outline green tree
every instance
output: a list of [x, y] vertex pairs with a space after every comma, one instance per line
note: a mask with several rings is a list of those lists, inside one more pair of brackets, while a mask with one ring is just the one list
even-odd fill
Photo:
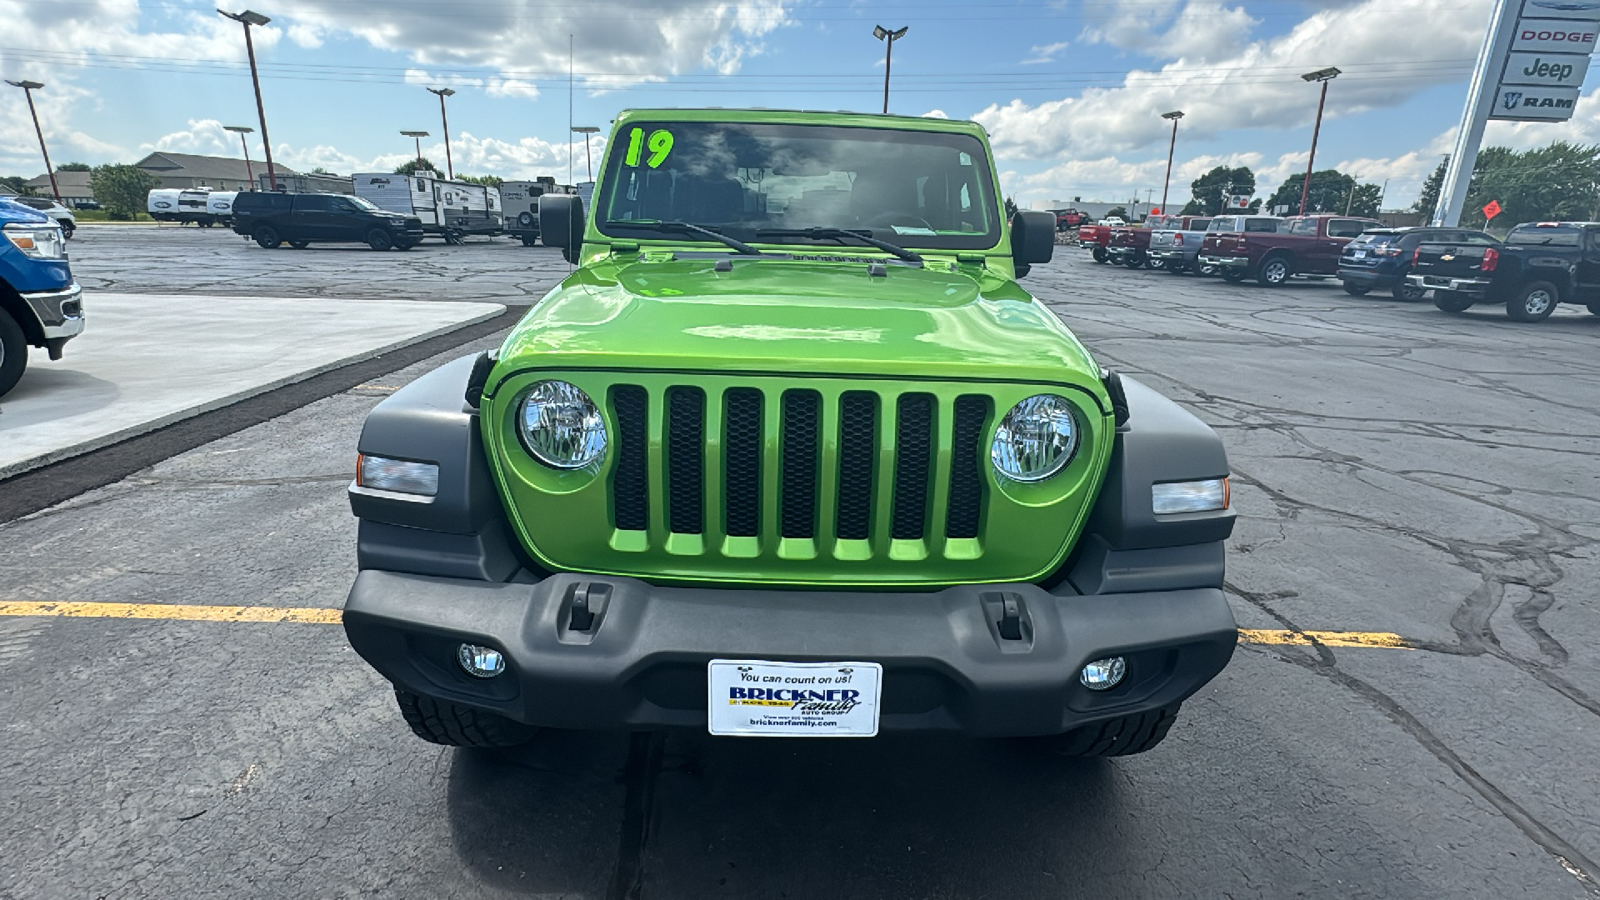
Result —
[[1122, 206], [1116, 206], [1106, 212], [1102, 219], [1109, 218], [1120, 218], [1126, 221], [1129, 219], [1129, 214], [1126, 208]]
[[[1318, 212], [1367, 216], [1376, 216], [1382, 188], [1373, 184], [1361, 185], [1351, 176], [1333, 169], [1312, 172], [1305, 208], [1307, 215]], [[1302, 188], [1305, 182], [1304, 174], [1297, 174], [1286, 179], [1267, 201], [1266, 206], [1269, 210], [1287, 206], [1291, 216], [1299, 213]]]
[[421, 157], [410, 160], [394, 169], [394, 174], [411, 175], [419, 171], [427, 171], [438, 172], [437, 168], [425, 157]]
[[478, 184], [498, 188], [503, 185], [504, 179], [498, 176], [490, 175], [475, 176], [463, 175], [458, 175], [457, 180], [469, 183]]
[[322, 166], [317, 166], [311, 170], [311, 174], [328, 175], [335, 175], [338, 173], [334, 173]]
[[19, 195], [25, 196], [29, 195], [30, 191], [26, 183], [27, 179], [22, 176], [0, 176], [0, 186], [5, 187]]
[[110, 218], [126, 220], [134, 218], [147, 207], [147, 199], [150, 190], [160, 187], [161, 182], [155, 175], [131, 165], [121, 164], [108, 164], [92, 169], [90, 187], [96, 199], [107, 211]]
[[1249, 167], [1218, 166], [1191, 182], [1192, 199], [1179, 213], [1183, 215], [1205, 215], [1212, 216], [1221, 214], [1226, 197], [1230, 195], [1253, 195], [1256, 188], [1256, 177]]
[[1492, 200], [1500, 204], [1503, 211], [1492, 223], [1501, 231], [1519, 222], [1587, 220], [1594, 217], [1600, 197], [1600, 145], [1582, 145], [1558, 141], [1544, 147], [1520, 152], [1504, 147], [1488, 147], [1479, 153], [1463, 207], [1460, 225], [1483, 228], [1487, 221], [1481, 210]]
[[78, 162], [68, 162], [57, 166], [57, 172], [92, 172], [91, 166], [86, 163]]
[[1421, 215], [1425, 221], [1430, 220], [1434, 213], [1442, 187], [1443, 179], [1449, 163], [1449, 158], [1447, 154], [1430, 176], [1426, 180], [1417, 201], [1413, 205], [1412, 212]]

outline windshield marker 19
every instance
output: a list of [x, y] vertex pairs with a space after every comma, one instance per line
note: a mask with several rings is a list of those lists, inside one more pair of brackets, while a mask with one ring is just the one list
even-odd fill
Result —
[[646, 164], [652, 169], [657, 168], [665, 161], [674, 144], [674, 138], [670, 131], [659, 129], [651, 132], [646, 143], [643, 128], [631, 128], [628, 147], [624, 162], [627, 167], [639, 167], [642, 150], [646, 145], [651, 152]]

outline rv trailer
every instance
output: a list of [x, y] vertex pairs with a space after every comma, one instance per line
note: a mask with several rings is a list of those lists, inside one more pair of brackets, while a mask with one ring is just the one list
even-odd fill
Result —
[[463, 236], [475, 234], [492, 235], [502, 233], [501, 198], [498, 189], [441, 178], [435, 172], [421, 171], [410, 175], [387, 173], [359, 173], [354, 176], [356, 194], [383, 209], [420, 219], [425, 233], [441, 235], [447, 243], [458, 243]]

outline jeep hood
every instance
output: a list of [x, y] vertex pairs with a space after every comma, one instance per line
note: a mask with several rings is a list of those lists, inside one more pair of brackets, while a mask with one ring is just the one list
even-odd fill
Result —
[[1028, 381], [1076, 385], [1100, 396], [1098, 369], [1087, 351], [1050, 311], [1007, 278], [985, 274], [981, 267], [930, 260], [926, 269], [889, 262], [882, 276], [870, 275], [864, 258], [833, 262], [732, 257], [729, 271], [716, 271], [716, 263], [727, 256], [707, 254], [707, 258], [661, 258], [593, 264], [578, 270], [530, 311], [505, 340], [493, 380], [496, 385], [514, 372], [532, 369], [599, 368], [875, 376]]

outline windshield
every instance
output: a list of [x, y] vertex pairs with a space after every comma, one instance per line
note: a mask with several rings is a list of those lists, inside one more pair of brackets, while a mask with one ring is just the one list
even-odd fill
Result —
[[[825, 228], [859, 229], [897, 245], [957, 249], [986, 249], [999, 243], [1000, 219], [985, 148], [978, 138], [962, 134], [874, 128], [759, 123], [667, 122], [633, 124], [618, 133], [607, 157], [603, 188], [595, 203], [597, 228], [613, 237], [649, 237], [646, 227], [629, 227], [628, 222], [685, 222], [713, 229], [741, 240], [757, 240], [757, 230]], [[777, 243], [813, 240], [835, 245], [833, 239], [784, 236]], [[690, 233], [681, 239], [702, 240]]]

